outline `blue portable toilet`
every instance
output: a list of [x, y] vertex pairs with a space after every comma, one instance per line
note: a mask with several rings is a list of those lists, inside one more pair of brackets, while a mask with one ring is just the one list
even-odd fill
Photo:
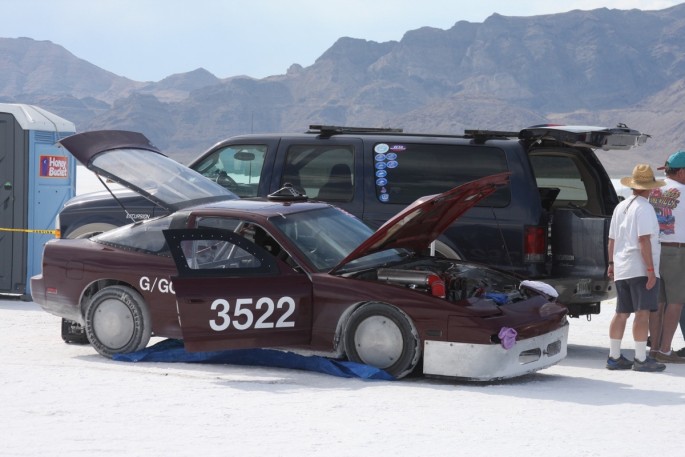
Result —
[[74, 124], [54, 114], [35, 106], [22, 104], [0, 104], [0, 295], [9, 295], [30, 298], [30, 277], [41, 272], [42, 253], [44, 244], [55, 236], [55, 218], [66, 201], [75, 195], [76, 175], [76, 160], [66, 151], [56, 145], [57, 141], [76, 132]]

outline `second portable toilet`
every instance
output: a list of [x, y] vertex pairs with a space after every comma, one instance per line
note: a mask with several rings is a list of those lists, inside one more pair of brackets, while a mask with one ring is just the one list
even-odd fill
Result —
[[66, 201], [75, 195], [76, 175], [76, 161], [67, 151], [57, 146], [57, 141], [76, 132], [74, 124], [54, 114], [33, 105], [0, 103], [0, 295], [12, 295], [30, 299], [30, 276], [40, 273], [43, 247], [46, 242], [55, 237], [55, 218]]

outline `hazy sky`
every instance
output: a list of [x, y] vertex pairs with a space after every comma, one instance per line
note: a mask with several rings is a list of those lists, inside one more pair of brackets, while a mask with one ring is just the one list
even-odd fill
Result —
[[657, 10], [676, 5], [682, 1], [653, 0], [487, 0], [155, 0], [0, 0], [0, 38], [28, 37], [61, 45], [76, 56], [113, 73], [139, 81], [156, 81], [173, 74], [187, 72], [202, 67], [221, 78], [245, 74], [257, 78], [284, 73], [293, 62], [308, 67], [340, 37], [351, 37], [382, 42], [401, 39], [405, 32], [425, 26], [449, 30], [459, 20], [480, 23], [495, 12], [507, 16], [529, 16], [601, 8]]

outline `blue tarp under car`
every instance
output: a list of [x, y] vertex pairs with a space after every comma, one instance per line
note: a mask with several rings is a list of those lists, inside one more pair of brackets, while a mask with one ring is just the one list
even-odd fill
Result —
[[113, 359], [118, 361], [137, 362], [168, 362], [226, 364], [271, 367], [297, 369], [323, 373], [341, 377], [386, 380], [395, 380], [392, 376], [382, 370], [370, 366], [347, 361], [339, 361], [317, 356], [305, 356], [293, 353], [270, 349], [240, 349], [221, 351], [199, 352], [186, 352], [182, 340], [168, 339], [142, 350], [126, 354], [114, 354]]

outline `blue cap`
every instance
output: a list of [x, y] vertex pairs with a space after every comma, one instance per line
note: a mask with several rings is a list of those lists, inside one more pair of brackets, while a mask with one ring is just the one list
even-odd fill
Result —
[[680, 150], [670, 155], [666, 162], [664, 167], [660, 167], [659, 169], [663, 169], [667, 167], [673, 169], [685, 168], [685, 150]]

